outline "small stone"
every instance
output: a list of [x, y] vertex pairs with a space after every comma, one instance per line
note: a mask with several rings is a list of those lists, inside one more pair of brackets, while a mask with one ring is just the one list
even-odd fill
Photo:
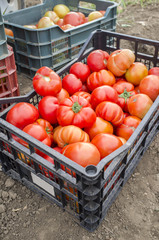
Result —
[[6, 197], [7, 199], [9, 195], [8, 192], [4, 191], [2, 191], [2, 199], [5, 200], [6, 200]]
[[8, 230], [5, 230], [4, 233], [5, 235], [8, 234]]
[[13, 186], [15, 182], [14, 181], [13, 179], [9, 178], [8, 178], [5, 183], [5, 187], [9, 188]]
[[4, 204], [0, 204], [0, 213], [4, 213], [6, 210], [6, 208]]
[[10, 189], [9, 194], [10, 198], [14, 200], [15, 198], [16, 200], [17, 194], [16, 193], [11, 190]]

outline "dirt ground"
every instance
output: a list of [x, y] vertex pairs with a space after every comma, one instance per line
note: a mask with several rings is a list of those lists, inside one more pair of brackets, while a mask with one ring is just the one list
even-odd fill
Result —
[[[128, 240], [155, 240], [159, 239], [159, 134], [150, 146], [132, 175], [115, 201], [110, 208], [107, 215], [101, 224], [95, 232], [90, 233], [75, 223], [72, 217], [66, 212], [54, 204], [50, 204], [46, 199], [42, 198], [17, 182], [13, 180], [0, 171], [0, 240], [51, 240], [75, 240]], [[155, 4], [151, 4], [142, 8], [139, 6], [129, 6], [118, 16], [117, 27], [117, 32], [119, 32], [152, 39], [159, 40], [159, 28], [158, 24], [159, 16], [159, 5]], [[32, 89], [32, 85], [31, 80], [22, 75], [17, 74], [20, 86], [21, 94], [26, 93]]]

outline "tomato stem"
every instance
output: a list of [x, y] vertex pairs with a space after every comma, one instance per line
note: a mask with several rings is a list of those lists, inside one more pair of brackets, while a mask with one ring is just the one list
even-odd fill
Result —
[[82, 107], [77, 101], [73, 104], [72, 109], [72, 110], [74, 113], [78, 113]]
[[129, 92], [125, 89], [127, 88], [125, 88], [123, 93], [119, 95], [118, 96], [118, 97], [126, 99], [125, 100], [125, 104], [127, 101], [127, 99], [131, 97], [132, 95], [131, 96], [132, 91]]

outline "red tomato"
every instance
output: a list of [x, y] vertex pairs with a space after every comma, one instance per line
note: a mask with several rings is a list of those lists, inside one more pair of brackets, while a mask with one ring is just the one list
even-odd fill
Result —
[[95, 50], [90, 53], [87, 58], [87, 63], [92, 72], [97, 72], [103, 69], [106, 69], [107, 61], [109, 57], [109, 54], [105, 51], [101, 50], [97, 49], [99, 50]]
[[85, 64], [81, 62], [77, 62], [73, 64], [70, 69], [70, 73], [76, 75], [76, 77], [80, 79], [82, 82], [82, 83], [86, 82], [87, 79], [90, 74], [91, 73], [89, 68], [88, 65]]
[[77, 12], [80, 17], [80, 24], [83, 24], [85, 21], [85, 15], [83, 13], [79, 12]]
[[[43, 167], [40, 165], [39, 166], [39, 167], [41, 171], [41, 173], [47, 177], [48, 178], [52, 179], [53, 181], [54, 177], [54, 176], [52, 172], [47, 170], [47, 169]], [[43, 155], [42, 157], [46, 160], [54, 165], [54, 159], [47, 155]]]
[[60, 92], [56, 95], [57, 98], [59, 103], [63, 101], [65, 98], [69, 98], [69, 93], [67, 91], [67, 89], [66, 91], [63, 87]]
[[73, 26], [77, 26], [81, 24], [81, 16], [76, 12], [70, 12], [66, 14], [63, 19], [63, 23], [64, 25], [69, 24]]
[[68, 145], [63, 148], [62, 153], [65, 156], [83, 167], [85, 167], [89, 165], [97, 165], [100, 161], [100, 154], [98, 150], [93, 144], [89, 143], [81, 142], [77, 142], [79, 143], [73, 143]]
[[115, 85], [115, 78], [113, 74], [109, 71], [105, 70], [101, 70], [98, 72], [94, 72], [91, 74], [90, 75], [87, 79], [87, 85], [89, 90], [92, 91], [96, 88], [101, 86], [103, 85], [107, 85], [112, 86], [114, 83]]
[[22, 103], [18, 103], [10, 109], [8, 113], [7, 112], [6, 121], [7, 121], [13, 125], [20, 129], [23, 129], [25, 126], [34, 122], [39, 118], [39, 113], [35, 106], [32, 105], [32, 104], [24, 102], [20, 102]]
[[90, 103], [91, 101], [91, 94], [87, 93], [89, 92], [80, 91], [75, 93], [74, 94], [74, 95], [83, 97], [84, 98]]
[[152, 106], [153, 102], [146, 94], [140, 94], [142, 93], [138, 94], [137, 94], [131, 97], [128, 103], [128, 109], [130, 114], [140, 118], [140, 119], [144, 119], [143, 118], [146, 114], [150, 108]]
[[128, 140], [135, 130], [140, 123], [141, 121], [141, 119], [137, 117], [133, 116], [129, 116], [125, 118], [124, 119], [124, 120], [122, 124], [116, 128], [116, 135], [122, 137], [127, 140]]
[[[24, 127], [23, 131], [31, 136], [45, 144], [45, 145], [50, 146], [51, 146], [51, 142], [50, 138], [44, 128], [44, 127], [41, 126], [37, 124], [30, 124], [25, 127]], [[20, 138], [20, 143], [26, 147], [28, 147], [28, 143], [25, 141], [21, 139]], [[43, 155], [43, 153], [37, 149], [36, 148], [36, 153], [42, 155]]]
[[89, 93], [90, 92], [87, 86], [87, 83], [83, 83], [85, 84], [82, 84], [82, 89], [79, 91], [88, 92]]
[[62, 87], [71, 95], [72, 95], [76, 92], [81, 90], [82, 86], [82, 82], [73, 74], [68, 74], [63, 78], [62, 83]]
[[113, 89], [113, 87], [107, 85], [103, 85], [103, 86], [95, 88], [92, 93], [91, 96], [91, 104], [94, 109], [95, 109], [98, 104], [104, 101], [116, 102], [115, 103], [118, 101], [118, 95], [115, 89]]
[[152, 101], [156, 101], [154, 100], [158, 97], [159, 93], [159, 76], [155, 75], [149, 75], [147, 76], [141, 80], [139, 87], [140, 92], [145, 94], [149, 96], [150, 97]]
[[111, 122], [114, 126], [118, 126], [123, 123], [124, 118], [124, 114], [120, 106], [115, 103], [106, 101], [102, 102], [96, 107], [96, 115], [102, 118], [107, 121]]
[[155, 75], [159, 76], [159, 67], [155, 67], [151, 68], [148, 72], [148, 75]]
[[36, 73], [33, 79], [33, 86], [35, 90], [39, 95], [44, 96], [55, 96], [61, 90], [62, 86], [61, 80], [60, 78], [54, 71], [47, 67], [41, 67]]
[[43, 97], [40, 101], [38, 105], [39, 112], [42, 118], [48, 121], [52, 124], [58, 123], [57, 122], [57, 110], [59, 107], [58, 99], [56, 97], [50, 96], [45, 96], [47, 97]]
[[118, 137], [121, 141], [123, 145], [127, 142], [126, 139], [123, 138], [118, 136]]
[[109, 133], [113, 134], [113, 127], [111, 123], [99, 117], [96, 117], [96, 121], [95, 122], [91, 127], [85, 128], [84, 129], [85, 132], [88, 133], [88, 136], [89, 134], [91, 141], [97, 134], [102, 133]]
[[91, 143], [95, 145], [99, 151], [101, 156], [101, 159], [107, 156], [117, 149], [123, 145], [121, 140], [116, 136], [112, 134], [106, 133], [101, 133], [97, 135], [92, 139]]
[[128, 112], [128, 105], [129, 99], [134, 95], [138, 93], [134, 90], [129, 92], [127, 92], [126, 88], [123, 93], [119, 95], [118, 96], [117, 104], [124, 110], [122, 111]]
[[118, 94], [122, 94], [126, 88], [127, 93], [128, 92], [135, 90], [134, 89], [134, 85], [133, 84], [128, 82], [124, 80], [118, 80], [113, 86], [113, 87], [117, 92]]
[[37, 119], [35, 123], [35, 124], [39, 124], [40, 126], [44, 127], [45, 130], [50, 138], [52, 144], [53, 140], [53, 128], [51, 124], [46, 120], [42, 119]]
[[61, 103], [57, 112], [57, 117], [58, 123], [62, 126], [70, 125], [74, 125], [81, 128], [88, 127], [89, 127], [94, 123], [96, 119], [96, 115], [94, 111], [88, 101], [84, 98], [80, 96], [77, 96], [73, 95], [72, 97], [68, 98], [67, 98]]

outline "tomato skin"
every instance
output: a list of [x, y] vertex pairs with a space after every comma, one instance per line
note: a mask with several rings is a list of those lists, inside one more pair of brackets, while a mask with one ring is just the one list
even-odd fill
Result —
[[60, 102], [59, 108], [57, 112], [57, 118], [59, 125], [64, 126], [70, 125], [74, 125], [80, 128], [88, 127], [92, 125], [95, 121], [96, 119], [96, 115], [94, 111], [88, 101], [84, 98], [80, 96], [73, 95], [72, 97], [65, 99], [61, 104]]
[[133, 52], [131, 50], [127, 49], [123, 49], [121, 50], [117, 50], [111, 53], [111, 54], [108, 60], [107, 67], [115, 76], [119, 77], [125, 74], [126, 70], [132, 65], [135, 60], [135, 56]]
[[127, 70], [125, 74], [125, 77], [127, 81], [135, 85], [135, 86], [140, 84], [141, 80], [148, 75], [148, 70], [146, 66], [147, 65], [142, 64], [144, 63], [138, 62], [134, 62]]
[[20, 129], [22, 129], [29, 124], [30, 124], [36, 121], [39, 117], [39, 113], [35, 106], [29, 103], [23, 102], [19, 103], [18, 103], [10, 109], [11, 110], [7, 113], [6, 120], [8, 122]]
[[76, 142], [78, 143], [73, 143], [68, 145], [63, 148], [62, 153], [62, 154], [83, 167], [85, 167], [89, 165], [94, 165], [96, 166], [100, 161], [100, 154], [98, 150], [93, 144], [89, 143], [81, 142]]
[[33, 78], [33, 86], [36, 92], [41, 96], [55, 96], [61, 90], [62, 86], [61, 79], [53, 70], [48, 67], [42, 67], [39, 69], [38, 70]]
[[150, 97], [152, 101], [156, 101], [155, 100], [159, 94], [159, 76], [153, 75], [149, 75], [147, 76], [141, 80], [139, 87], [140, 92], [149, 96]]
[[50, 96], [45, 96], [47, 97], [43, 97], [40, 101], [38, 105], [38, 109], [40, 114], [42, 118], [48, 121], [52, 124], [58, 123], [57, 122], [57, 111], [59, 107], [58, 99], [56, 97]]
[[88, 65], [85, 64], [81, 62], [77, 62], [73, 64], [70, 69], [70, 73], [76, 75], [76, 77], [82, 81], [82, 83], [86, 82], [86, 81], [88, 77], [91, 73], [90, 69], [89, 69]]
[[70, 12], [66, 14], [63, 19], [63, 23], [64, 25], [69, 24], [73, 26], [77, 26], [81, 24], [81, 17], [78, 13], [74, 12]]
[[96, 107], [96, 114], [97, 116], [102, 118], [107, 121], [111, 122], [114, 126], [118, 126], [118, 125], [122, 124], [122, 123], [124, 119], [124, 115], [123, 111], [120, 106], [115, 103], [106, 101], [102, 102]]
[[[30, 124], [25, 127], [24, 127], [23, 131], [31, 136], [45, 144], [45, 145], [50, 146], [51, 146], [51, 140], [44, 128], [44, 127], [41, 126], [37, 124], [32, 123], [34, 124]], [[21, 139], [20, 139], [19, 143], [20, 142], [23, 146], [28, 147], [28, 143]], [[42, 152], [37, 149], [36, 148], [36, 153], [42, 156], [45, 155]]]
[[101, 70], [97, 72], [94, 72], [91, 74], [90, 75], [87, 79], [87, 86], [90, 91], [93, 91], [94, 89], [103, 85], [107, 85], [111, 86], [116, 83], [114, 82], [116, 81], [114, 75], [109, 71], [105, 70]]
[[101, 156], [101, 159], [107, 156], [117, 149], [123, 145], [120, 139], [116, 136], [112, 134], [105, 133], [101, 133], [97, 135], [92, 139], [91, 143], [95, 145], [99, 151]]
[[148, 75], [155, 75], [159, 76], [159, 67], [154, 67], [150, 69], [149, 68]]
[[122, 94], [118, 95], [118, 97], [117, 104], [124, 110], [122, 111], [128, 112], [128, 104], [129, 100], [133, 95], [137, 94], [137, 91], [135, 90], [128, 92], [125, 90], [124, 91]]
[[98, 50], [100, 49], [96, 50], [95, 50], [90, 53], [87, 58], [87, 63], [92, 72], [97, 72], [103, 69], [106, 69], [107, 61], [109, 57], [109, 55], [106, 51]]
[[150, 108], [152, 106], [153, 102], [146, 94], [144, 94], [138, 93], [140, 94], [137, 94], [131, 97], [128, 103], [128, 108], [130, 115], [132, 115], [141, 118], [139, 119], [143, 119], [146, 114]]
[[82, 88], [82, 82], [73, 74], [68, 74], [63, 78], [62, 83], [62, 87], [71, 95], [72, 95], [76, 92], [81, 90]]
[[135, 116], [129, 116], [125, 118], [124, 119], [124, 120], [122, 124], [116, 128], [116, 135], [120, 137], [122, 137], [127, 140], [128, 140], [135, 130], [140, 123], [141, 121], [141, 119]]
[[84, 98], [90, 103], [91, 103], [91, 94], [87, 92], [83, 91], [80, 91], [75, 93], [72, 95], [79, 96], [80, 96]]
[[53, 142], [53, 127], [47, 120], [43, 119], [37, 119], [35, 123], [35, 124], [39, 124], [40, 126], [44, 127], [45, 130], [50, 138], [52, 144]]
[[67, 89], [66, 91], [63, 87], [60, 92], [56, 95], [57, 98], [59, 103], [63, 101], [65, 98], [69, 98], [69, 93], [67, 91]]
[[128, 92], [135, 90], [134, 89], [134, 85], [133, 84], [123, 80], [118, 80], [113, 86], [113, 87], [117, 92], [118, 94], [122, 94], [126, 88], [127, 93]]
[[113, 127], [111, 123], [99, 117], [96, 117], [96, 121], [95, 122], [91, 127], [85, 128], [84, 129], [85, 132], [88, 133], [88, 136], [89, 134], [91, 141], [97, 134], [102, 133], [109, 133], [113, 134]]
[[118, 100], [118, 95], [116, 91], [113, 87], [107, 85], [103, 85], [103, 86], [98, 87], [94, 89], [91, 95], [91, 104], [94, 109], [95, 109], [98, 104], [104, 101], [108, 101], [115, 102], [115, 104]]
[[54, 141], [58, 146], [58, 147], [62, 148], [66, 145], [77, 142], [90, 142], [89, 135], [81, 129], [80, 128], [73, 125], [69, 125], [69, 126], [62, 127], [60, 126], [56, 128], [54, 132]]

